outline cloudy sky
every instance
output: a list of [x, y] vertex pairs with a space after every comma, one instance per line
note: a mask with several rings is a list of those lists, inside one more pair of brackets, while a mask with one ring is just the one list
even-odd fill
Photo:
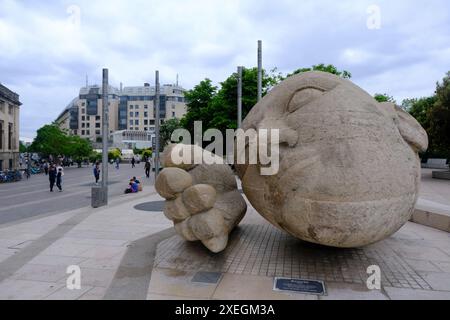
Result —
[[126, 86], [154, 82], [154, 69], [160, 69], [162, 83], [174, 83], [178, 73], [182, 84], [187, 90], [206, 77], [217, 83], [235, 71], [237, 65], [256, 66], [256, 44], [258, 39], [263, 40], [263, 62], [266, 69], [278, 68], [283, 73], [320, 63], [330, 63], [353, 74], [352, 80], [372, 94], [378, 92], [391, 94], [398, 102], [407, 97], [418, 97], [432, 94], [436, 84], [450, 69], [450, 4], [447, 0], [409, 1], [356, 0], [352, 1], [316, 0], [269, 1], [253, 0], [163, 0], [156, 1], [140, 0], [115, 1], [109, 0], [76, 0], [64, 1], [0, 0], [0, 82], [20, 94], [23, 105], [21, 112], [21, 137], [34, 137], [37, 128], [54, 120], [71, 99], [75, 97], [88, 74], [90, 84], [101, 82], [101, 68], [110, 68], [110, 82], [117, 87], [121, 81]]

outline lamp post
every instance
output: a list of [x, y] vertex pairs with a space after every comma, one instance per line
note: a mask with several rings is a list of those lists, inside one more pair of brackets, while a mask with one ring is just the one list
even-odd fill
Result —
[[258, 40], [258, 51], [257, 55], [258, 65], [258, 71], [257, 90], [258, 90], [257, 95], [257, 101], [259, 102], [262, 98], [262, 41], [260, 40]]
[[155, 108], [155, 182], [159, 173], [160, 163], [160, 156], [159, 152], [160, 146], [160, 90], [159, 77], [159, 73], [158, 69], [155, 73], [155, 98], [154, 102]]
[[237, 98], [237, 110], [238, 118], [237, 120], [238, 128], [241, 128], [242, 120], [242, 73], [243, 67], [241, 66], [239, 66], [237, 70], [238, 76]]
[[108, 69], [103, 69], [102, 98], [102, 168], [101, 172], [102, 176], [101, 185], [92, 187], [91, 196], [91, 205], [94, 209], [108, 204], [108, 154], [109, 116], [108, 93]]

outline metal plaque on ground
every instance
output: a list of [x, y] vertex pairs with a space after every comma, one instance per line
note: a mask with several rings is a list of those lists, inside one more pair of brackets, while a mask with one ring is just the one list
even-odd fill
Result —
[[325, 285], [323, 281], [315, 280], [296, 279], [279, 277], [275, 277], [273, 291], [287, 291], [306, 294], [322, 295], [326, 295]]
[[222, 273], [218, 272], [212, 272], [198, 271], [194, 276], [191, 281], [194, 282], [211, 284], [215, 284], [218, 283], [222, 276]]

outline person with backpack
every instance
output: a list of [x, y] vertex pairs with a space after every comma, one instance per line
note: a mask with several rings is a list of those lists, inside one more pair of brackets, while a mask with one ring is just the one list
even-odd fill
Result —
[[145, 163], [145, 173], [147, 178], [150, 178], [151, 164], [149, 160], [147, 159]]

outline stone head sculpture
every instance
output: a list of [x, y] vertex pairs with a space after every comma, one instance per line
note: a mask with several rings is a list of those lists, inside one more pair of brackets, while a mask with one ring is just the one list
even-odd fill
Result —
[[[264, 218], [277, 227], [302, 240], [335, 247], [354, 247], [363, 246], [383, 239], [394, 233], [410, 219], [417, 197], [420, 178], [420, 164], [418, 152], [426, 150], [428, 142], [426, 133], [413, 117], [391, 103], [378, 103], [373, 97], [351, 82], [331, 74], [320, 72], [308, 72], [290, 77], [271, 90], [250, 112], [243, 122], [243, 129], [279, 129], [279, 171], [273, 175], [260, 175], [260, 164], [236, 164], [236, 170], [242, 182], [243, 191], [252, 205]], [[195, 236], [186, 234], [197, 228], [196, 223], [187, 223], [191, 218], [177, 220], [168, 215], [176, 224], [189, 224], [181, 234], [188, 240], [201, 240], [212, 251], [217, 252], [226, 247], [225, 237], [241, 219], [245, 211], [245, 206], [235, 188], [231, 172], [224, 165], [202, 165], [183, 168], [186, 173], [194, 178], [189, 184], [173, 193], [175, 198], [189, 199], [184, 194], [185, 190], [197, 184], [212, 186], [220, 196], [232, 192], [232, 201], [219, 201], [220, 210], [212, 203], [204, 208], [203, 214], [210, 210], [223, 217], [222, 227], [215, 226], [217, 231]], [[168, 171], [181, 169], [167, 168], [159, 176], [156, 187], [162, 196], [171, 182]], [[196, 171], [221, 172], [212, 176], [215, 180], [200, 178]], [[166, 166], [171, 166], [170, 151], [165, 159]], [[229, 187], [223, 193], [224, 184]]]

